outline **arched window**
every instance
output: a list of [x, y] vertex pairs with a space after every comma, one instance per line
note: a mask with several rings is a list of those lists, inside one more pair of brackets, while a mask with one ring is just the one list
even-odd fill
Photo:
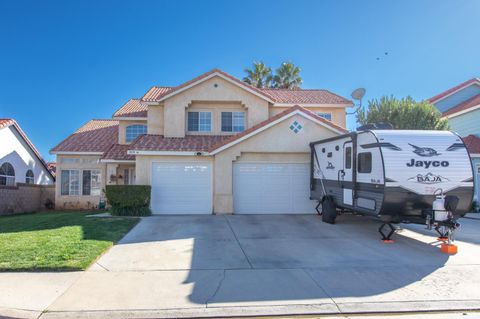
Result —
[[34, 174], [32, 170], [30, 168], [26, 173], [26, 183], [29, 184], [34, 184]]
[[6, 162], [0, 166], [0, 185], [13, 186], [15, 185], [15, 172], [13, 167], [10, 163]]
[[132, 141], [140, 135], [148, 133], [147, 132], [147, 127], [146, 125], [134, 124], [136, 125], [131, 125], [126, 127], [126, 142], [130, 142]]

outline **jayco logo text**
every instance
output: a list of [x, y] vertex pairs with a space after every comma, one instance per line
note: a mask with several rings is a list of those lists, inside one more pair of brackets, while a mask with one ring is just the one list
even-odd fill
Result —
[[447, 161], [431, 161], [433, 160], [425, 161], [421, 161], [413, 159], [411, 159], [409, 163], [406, 163], [406, 166], [411, 167], [422, 167], [426, 169], [427, 169], [430, 167], [447, 167], [449, 166], [449, 162]]

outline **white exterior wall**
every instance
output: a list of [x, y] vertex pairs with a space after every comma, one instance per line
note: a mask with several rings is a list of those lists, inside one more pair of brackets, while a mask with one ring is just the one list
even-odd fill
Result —
[[15, 183], [25, 183], [27, 170], [31, 169], [33, 171], [35, 184], [53, 184], [54, 182], [51, 176], [35, 154], [24, 140], [20, 134], [13, 125], [0, 129], [0, 166], [5, 162], [8, 162], [13, 165], [15, 172]]

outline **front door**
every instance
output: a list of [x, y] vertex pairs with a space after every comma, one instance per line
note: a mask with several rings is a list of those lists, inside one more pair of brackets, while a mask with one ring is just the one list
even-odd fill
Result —
[[348, 142], [344, 144], [344, 148], [343, 155], [344, 153], [343, 164], [343, 170], [340, 177], [343, 189], [343, 204], [353, 206], [353, 194], [352, 163], [353, 155], [352, 142]]

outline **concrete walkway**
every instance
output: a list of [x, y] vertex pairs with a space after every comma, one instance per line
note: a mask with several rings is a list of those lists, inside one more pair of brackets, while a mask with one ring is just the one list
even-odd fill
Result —
[[[350, 313], [480, 309], [480, 220], [462, 219], [462, 227], [457, 235], [458, 255], [450, 256], [440, 253], [433, 233], [424, 230], [422, 226], [406, 226], [396, 237], [395, 244], [382, 244], [377, 233], [378, 223], [367, 218], [347, 215], [339, 217], [336, 225], [321, 223], [320, 217], [311, 215], [261, 215], [233, 216], [166, 216], [145, 218], [123, 239], [85, 273], [11, 274], [0, 274], [0, 287], [9, 282], [9, 297], [0, 296], [0, 306], [21, 315], [35, 317], [43, 310], [42, 318], [139, 318], [306, 314], [335, 314]], [[15, 281], [24, 281], [23, 286], [15, 286]], [[9, 315], [8, 310], [0, 310], [0, 315]]]

